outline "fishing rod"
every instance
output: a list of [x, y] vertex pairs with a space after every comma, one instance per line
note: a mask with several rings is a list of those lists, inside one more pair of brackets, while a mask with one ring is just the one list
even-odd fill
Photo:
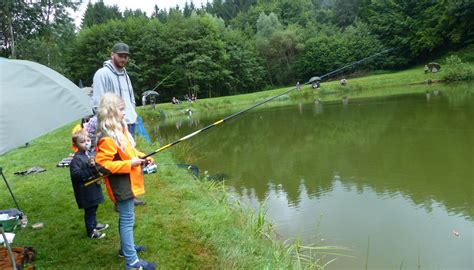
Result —
[[[228, 116], [194, 132], [185, 136], [165, 145], [146, 155], [140, 158], [145, 159], [151, 156], [163, 151], [173, 146], [189, 139], [195, 136], [200, 133], [210, 129], [238, 116], [247, 112], [255, 108], [278, 98], [300, 87], [293, 87], [279, 94], [267, 99], [257, 103], [250, 107], [237, 112]], [[379, 55], [394, 50], [392, 49], [388, 49], [373, 55], [357, 61], [336, 70], [328, 73], [320, 77], [316, 76], [309, 79], [309, 81], [299, 86], [311, 84], [324, 78], [343, 70], [366, 61]], [[108, 175], [101, 175], [91, 179], [87, 182], [86, 182], [84, 186], [88, 186], [98, 181]]]
[[151, 91], [153, 91], [160, 85], [165, 81], [167, 81], [165, 80], [177, 71], [175, 70], [173, 71], [169, 74], [154, 87]]

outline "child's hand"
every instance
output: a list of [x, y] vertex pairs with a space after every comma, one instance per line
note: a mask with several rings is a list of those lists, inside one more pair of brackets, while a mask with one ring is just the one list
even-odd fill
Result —
[[143, 162], [144, 164], [145, 160], [137, 157], [135, 157], [131, 159], [131, 166], [133, 167], [140, 166]]

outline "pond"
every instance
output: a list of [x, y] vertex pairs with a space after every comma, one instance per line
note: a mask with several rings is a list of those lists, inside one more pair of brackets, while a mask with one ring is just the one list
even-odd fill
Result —
[[[464, 85], [456, 87], [439, 86], [426, 89], [428, 93], [405, 95], [356, 101], [349, 100], [348, 104], [317, 104], [313, 102], [281, 107], [268, 107], [250, 112], [241, 117], [199, 135], [187, 142], [187, 153], [193, 156], [193, 163], [210, 174], [226, 175], [226, 183], [240, 200], [257, 209], [263, 205], [281, 240], [298, 238], [305, 243], [314, 243], [319, 246], [334, 245], [348, 247], [351, 251], [340, 251], [355, 257], [340, 257], [330, 264], [329, 269], [417, 269], [474, 269], [474, 125], [474, 85]], [[153, 138], [179, 138], [228, 115], [195, 116], [173, 121], [146, 124]]]

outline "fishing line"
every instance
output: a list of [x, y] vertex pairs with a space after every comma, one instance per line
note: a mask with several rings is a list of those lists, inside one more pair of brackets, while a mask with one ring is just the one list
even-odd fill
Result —
[[[146, 155], [140, 158], [145, 159], [151, 156], [163, 151], [173, 146], [189, 139], [201, 133], [226, 122], [255, 108], [276, 99], [289, 93], [305, 85], [311, 84], [314, 82], [319, 81], [326, 77], [328, 77], [350, 67], [354, 66], [373, 58], [393, 50], [394, 49], [387, 49], [373, 55], [357, 61], [345, 66], [323, 75], [319, 77], [317, 76], [311, 78], [305, 83], [298, 86], [300, 87], [294, 87], [284, 91], [281, 93], [272, 97], [259, 102], [247, 108], [232, 114], [224, 118], [206, 126], [185, 136], [165, 145]], [[92, 177], [92, 178], [85, 180], [87, 181], [83, 186], [88, 186], [109, 175], [101, 175]]]

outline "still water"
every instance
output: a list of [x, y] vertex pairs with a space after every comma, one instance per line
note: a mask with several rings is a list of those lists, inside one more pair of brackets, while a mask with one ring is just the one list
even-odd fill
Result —
[[[328, 269], [366, 269], [401, 269], [474, 269], [474, 95], [473, 86], [465, 85], [457, 88], [438, 88], [437, 96], [430, 88], [430, 94], [417, 94], [361, 101], [349, 101], [349, 105], [308, 103], [253, 111], [196, 137], [187, 142], [189, 149], [201, 171], [207, 170], [211, 174], [224, 173], [227, 177], [226, 182], [242, 201], [256, 209], [263, 204], [281, 239], [298, 238], [307, 243], [344, 246], [351, 249], [340, 253], [351, 255], [355, 258], [339, 257]], [[147, 123], [147, 127], [153, 137], [169, 140], [188, 134], [229, 114], [221, 115], [190, 117], [171, 122]]]

